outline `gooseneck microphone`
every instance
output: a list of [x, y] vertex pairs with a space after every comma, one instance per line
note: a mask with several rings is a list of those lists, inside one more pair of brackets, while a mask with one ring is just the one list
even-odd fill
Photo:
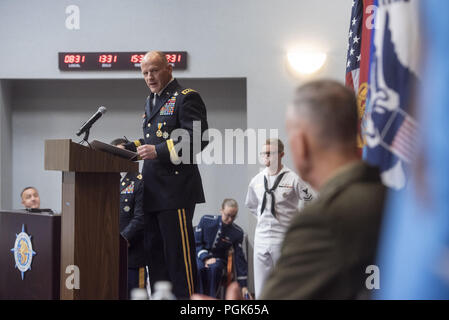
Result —
[[89, 130], [94, 123], [107, 111], [106, 107], [102, 106], [100, 106], [96, 113], [87, 121], [85, 122], [76, 134], [78, 136], [79, 136], [83, 133]]

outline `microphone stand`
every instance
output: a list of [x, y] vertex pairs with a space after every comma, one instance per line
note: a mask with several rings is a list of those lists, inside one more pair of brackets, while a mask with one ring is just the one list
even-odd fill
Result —
[[83, 145], [84, 142], [86, 142], [88, 146], [92, 149], [91, 145], [89, 144], [88, 139], [90, 132], [90, 128], [88, 128], [85, 132], [85, 134], [82, 140], [79, 144]]

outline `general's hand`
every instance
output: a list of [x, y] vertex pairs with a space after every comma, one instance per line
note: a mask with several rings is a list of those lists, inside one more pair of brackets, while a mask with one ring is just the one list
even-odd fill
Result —
[[157, 156], [156, 150], [154, 145], [142, 145], [137, 148], [137, 152], [140, 157], [142, 160], [151, 159], [155, 159]]
[[216, 258], [210, 258], [205, 261], [205, 265], [208, 269], [209, 265], [215, 264], [214, 263], [216, 262]]

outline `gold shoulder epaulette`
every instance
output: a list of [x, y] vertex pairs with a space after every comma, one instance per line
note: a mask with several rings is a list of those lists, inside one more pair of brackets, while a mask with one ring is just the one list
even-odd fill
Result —
[[186, 95], [191, 92], [197, 92], [193, 89], [189, 89], [191, 88], [187, 89], [186, 89], [181, 92], [183, 95]]

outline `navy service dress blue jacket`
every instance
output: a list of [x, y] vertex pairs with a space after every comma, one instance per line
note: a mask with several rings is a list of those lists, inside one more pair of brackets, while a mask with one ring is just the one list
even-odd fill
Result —
[[244, 236], [244, 232], [239, 226], [234, 223], [227, 225], [223, 224], [220, 216], [208, 215], [204, 215], [201, 219], [195, 230], [195, 239], [197, 259], [203, 262], [207, 259], [212, 258], [221, 259], [227, 265], [228, 251], [232, 246], [234, 248], [235, 264], [237, 275], [237, 280], [240, 286], [245, 288], [247, 285], [247, 263], [242, 248], [242, 244]]
[[[138, 146], [146, 144], [155, 145], [157, 158], [153, 160], [145, 160], [142, 173], [144, 182], [144, 205], [145, 211], [153, 211], [176, 210], [180, 208], [189, 208], [196, 204], [205, 202], [201, 177], [197, 165], [193, 163], [196, 154], [202, 151], [208, 143], [208, 138], [204, 137], [206, 141], [202, 141], [204, 131], [208, 129], [207, 117], [205, 105], [199, 94], [194, 90], [181, 87], [175, 78], [162, 92], [155, 106], [152, 105], [154, 93], [147, 97], [143, 119], [143, 130], [144, 138], [124, 145], [129, 150], [136, 151]], [[188, 135], [188, 139], [172, 134], [175, 129], [183, 129], [184, 133]], [[180, 162], [183, 158], [182, 151], [189, 152], [189, 156], [183, 155], [191, 161]], [[184, 147], [179, 152], [180, 146]]]
[[120, 210], [119, 221], [120, 233], [126, 238], [130, 245], [128, 249], [128, 267], [133, 268], [137, 268], [145, 266], [144, 246], [144, 220], [142, 203], [143, 201], [143, 189], [142, 176], [138, 173], [128, 173], [121, 182], [120, 187]]

